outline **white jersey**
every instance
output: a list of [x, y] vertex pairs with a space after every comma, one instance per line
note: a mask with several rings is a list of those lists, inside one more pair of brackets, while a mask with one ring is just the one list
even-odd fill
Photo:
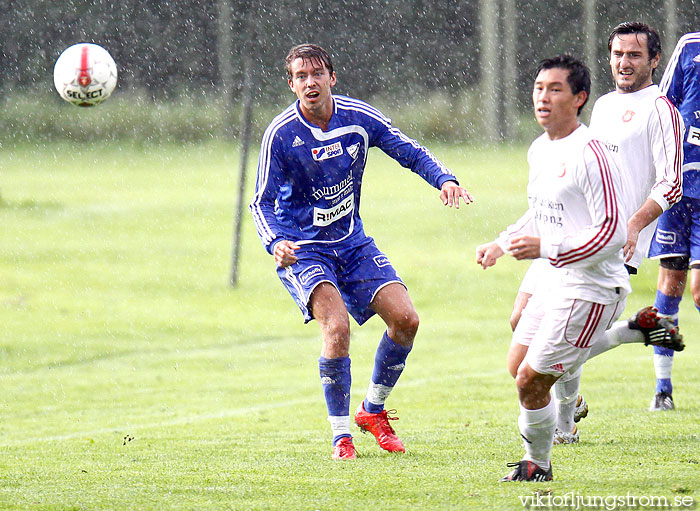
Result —
[[[632, 93], [610, 92], [597, 100], [594, 106], [591, 119], [591, 128], [596, 136], [606, 144], [622, 173], [622, 187], [620, 191], [620, 203], [626, 221], [639, 209], [648, 198], [653, 199], [664, 211], [680, 200], [682, 193], [682, 146], [684, 126], [679, 113], [656, 85], [652, 85]], [[628, 264], [636, 268], [640, 266], [643, 257], [647, 255], [649, 245], [655, 231], [656, 220], [640, 232], [635, 252]]]
[[616, 303], [630, 292], [629, 279], [623, 262], [622, 249], [627, 237], [626, 222], [619, 207], [617, 194], [620, 187], [619, 173], [609, 153], [601, 142], [593, 139], [590, 130], [583, 124], [564, 139], [551, 140], [546, 133], [535, 140], [528, 151], [530, 170], [527, 190], [529, 209], [519, 220], [500, 235], [497, 242], [505, 251], [509, 240], [522, 235], [538, 236], [541, 240], [541, 257], [546, 259], [554, 269], [548, 272], [551, 286], [547, 286], [559, 298], [581, 299], [602, 304]]

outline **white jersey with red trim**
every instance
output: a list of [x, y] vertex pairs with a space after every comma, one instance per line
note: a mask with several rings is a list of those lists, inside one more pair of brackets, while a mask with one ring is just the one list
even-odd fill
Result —
[[[655, 84], [633, 93], [610, 92], [597, 100], [594, 106], [591, 119], [591, 128], [596, 137], [604, 142], [621, 170], [622, 186], [620, 193], [620, 203], [627, 221], [640, 208], [647, 198], [653, 199], [664, 211], [680, 200], [682, 193], [682, 165], [683, 157], [682, 146], [684, 126], [679, 112]], [[649, 245], [655, 231], [656, 220], [641, 231], [633, 257], [628, 264], [637, 268], [648, 251]]]
[[522, 217], [499, 236], [498, 245], [505, 249], [509, 240], [522, 235], [538, 236], [541, 240], [541, 257], [546, 258], [554, 269], [546, 272], [554, 285], [548, 288], [562, 298], [580, 299], [603, 304], [615, 303], [630, 292], [629, 278], [623, 262], [622, 249], [627, 237], [626, 223], [618, 203], [620, 184], [619, 173], [610, 154], [601, 142], [592, 138], [591, 131], [582, 124], [566, 138], [552, 140], [545, 133], [533, 142], [528, 152], [530, 171], [527, 191], [529, 208]]

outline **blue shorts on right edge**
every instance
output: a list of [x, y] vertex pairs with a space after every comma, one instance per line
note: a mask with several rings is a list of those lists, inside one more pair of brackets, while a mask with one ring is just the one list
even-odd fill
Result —
[[679, 202], [663, 213], [659, 218], [655, 233], [649, 249], [649, 258], [658, 259], [676, 256], [685, 256], [690, 258], [689, 265], [700, 264], [700, 199], [683, 196]]

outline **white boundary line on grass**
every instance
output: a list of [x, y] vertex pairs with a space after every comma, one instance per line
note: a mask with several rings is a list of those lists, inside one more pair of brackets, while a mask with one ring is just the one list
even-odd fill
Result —
[[0, 447], [8, 447], [26, 445], [36, 443], [69, 440], [83, 437], [87, 438], [112, 433], [119, 434], [146, 429], [181, 425], [196, 422], [240, 416], [246, 414], [304, 404], [308, 404], [311, 399], [299, 399], [235, 409], [220, 411], [216, 413], [200, 414], [176, 418], [171, 420], [141, 424], [126, 424], [109, 428], [103, 428], [92, 430], [69, 433], [62, 435], [43, 436], [13, 440], [3, 439], [0, 443]]
[[[169, 420], [140, 424], [125, 424], [113, 427], [108, 427], [85, 431], [81, 431], [60, 435], [56, 435], [19, 438], [15, 440], [4, 438], [0, 443], [0, 447], [7, 447], [29, 445], [34, 443], [51, 442], [93, 437], [106, 434], [122, 434], [126, 432], [132, 433], [139, 430], [175, 426], [202, 421], [234, 417], [257, 412], [277, 409], [305, 404], [316, 403], [316, 398], [307, 398], [305, 399], [289, 400], [241, 408], [225, 410], [214, 413], [208, 413], [179, 417]], [[438, 377], [429, 377], [416, 379], [405, 382], [401, 386], [405, 388], [420, 386], [440, 380], [448, 381], [454, 384], [454, 375], [442, 375]], [[479, 372], [477, 376], [473, 373], [466, 375], [459, 376], [466, 379], [487, 376], [497, 376], [504, 373], [504, 369]]]

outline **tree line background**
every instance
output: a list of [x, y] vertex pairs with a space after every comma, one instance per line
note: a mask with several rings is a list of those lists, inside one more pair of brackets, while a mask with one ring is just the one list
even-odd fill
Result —
[[[509, 140], [529, 136], [530, 96], [533, 71], [539, 59], [565, 51], [582, 57], [592, 69], [596, 95], [613, 88], [607, 63], [607, 39], [610, 29], [621, 21], [641, 20], [660, 31], [664, 44], [663, 67], [681, 33], [700, 30], [700, 0], [633, 1], [559, 0], [348, 0], [328, 2], [199, 0], [191, 1], [122, 0], [118, 2], [69, 0], [62, 2], [0, 0], [0, 88], [3, 104], [1, 141], [31, 141], [32, 137], [60, 138], [96, 128], [96, 135], [117, 138], [146, 136], [185, 140], [236, 135], [241, 101], [247, 77], [255, 107], [254, 129], [261, 131], [277, 110], [294, 99], [287, 87], [283, 60], [290, 46], [303, 42], [316, 42], [330, 50], [338, 76], [337, 91], [374, 102], [411, 134], [458, 141], [468, 139]], [[83, 40], [107, 47], [119, 66], [119, 83], [112, 99], [87, 114], [61, 102], [53, 90], [52, 71], [55, 60], [66, 47]]]

